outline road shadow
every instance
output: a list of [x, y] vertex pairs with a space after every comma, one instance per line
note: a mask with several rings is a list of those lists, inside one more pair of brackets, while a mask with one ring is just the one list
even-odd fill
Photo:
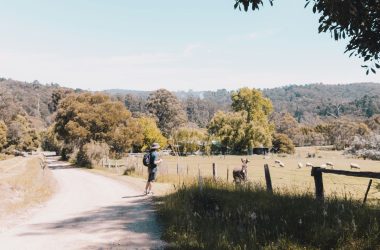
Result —
[[61, 161], [57, 161], [55, 162], [49, 162], [48, 164], [48, 168], [52, 170], [62, 169], [66, 169], [77, 168], [76, 166], [70, 163]]
[[123, 199], [136, 198], [140, 197], [144, 197], [147, 195], [143, 194], [142, 194], [140, 195], [126, 196], [122, 197]]
[[[18, 236], [52, 235], [73, 234], [79, 234], [94, 235], [98, 239], [110, 234], [122, 237], [115, 239], [106, 238], [105, 243], [100, 244], [92, 244], [82, 249], [124, 249], [128, 248], [139, 249], [163, 249], [164, 243], [160, 240], [161, 234], [161, 229], [157, 222], [157, 219], [151, 199], [142, 199], [129, 200], [122, 204], [103, 207], [99, 209], [84, 212], [74, 217], [63, 220], [50, 223], [33, 224], [30, 233], [21, 234]], [[126, 198], [133, 198], [141, 196], [126, 196]]]

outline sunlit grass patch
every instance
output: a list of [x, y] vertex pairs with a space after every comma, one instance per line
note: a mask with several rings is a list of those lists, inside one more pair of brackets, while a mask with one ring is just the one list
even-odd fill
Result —
[[38, 158], [24, 159], [21, 158], [20, 163], [16, 165], [0, 177], [0, 219], [7, 219], [12, 214], [19, 212], [28, 207], [45, 201], [52, 195], [55, 186], [55, 182], [51, 175], [51, 173], [49, 169], [41, 170], [40, 161]]

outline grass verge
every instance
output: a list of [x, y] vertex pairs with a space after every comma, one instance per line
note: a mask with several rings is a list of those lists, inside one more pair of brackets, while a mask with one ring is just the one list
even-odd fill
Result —
[[[19, 158], [18, 162], [8, 171], [0, 176], [0, 222], [13, 217], [10, 216], [19, 213], [32, 206], [45, 201], [51, 196], [54, 191], [55, 186], [55, 182], [49, 169], [42, 170], [40, 166], [40, 160], [36, 157], [31, 158]], [[5, 168], [8, 163], [5, 162], [3, 164]]]
[[262, 187], [250, 185], [244, 187], [236, 188], [230, 183], [206, 181], [201, 189], [195, 184], [178, 188], [176, 192], [157, 199], [159, 217], [164, 227], [163, 239], [168, 242], [171, 249], [325, 249], [380, 249], [380, 208], [376, 206], [362, 206], [361, 202], [345, 198], [330, 197], [323, 203], [315, 200], [312, 194], [293, 192], [268, 194]]

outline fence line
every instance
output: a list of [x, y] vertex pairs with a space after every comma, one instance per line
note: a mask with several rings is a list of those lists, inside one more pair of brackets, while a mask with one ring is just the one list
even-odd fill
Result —
[[[297, 169], [295, 164], [293, 168], [286, 167], [284, 168], [271, 166], [267, 164], [263, 171], [256, 171], [263, 168], [257, 165], [253, 166], [255, 173], [253, 178], [259, 178], [261, 182], [266, 183], [268, 191], [273, 189], [273, 185], [280, 183], [281, 187], [286, 184], [291, 187], [296, 187], [300, 189], [310, 190], [314, 179], [315, 192], [318, 199], [324, 200], [324, 191], [322, 174], [329, 174], [325, 177], [327, 181], [325, 184], [332, 184], [342, 186], [343, 194], [347, 192], [352, 195], [362, 193], [367, 196], [378, 193], [370, 190], [371, 186], [379, 182], [372, 181], [370, 186], [365, 183], [352, 183], [357, 177], [366, 178], [380, 179], [380, 173], [364, 171], [362, 172], [314, 167], [310, 168], [313, 179], [306, 179], [307, 175], [304, 169], [310, 169], [305, 167], [301, 169]], [[219, 158], [210, 157], [198, 162], [191, 162], [191, 158], [176, 158], [165, 161], [159, 168], [158, 172], [171, 178], [176, 176], [183, 181], [187, 177], [193, 177], [208, 176], [215, 180], [220, 179], [231, 183], [232, 177], [232, 169], [230, 164], [211, 162], [213, 159], [218, 160]], [[102, 159], [102, 166], [111, 168], [113, 167], [117, 168], [134, 169], [138, 175], [143, 175], [147, 173], [146, 167], [142, 165], [142, 155], [134, 155], [120, 160], [108, 159]], [[347, 180], [335, 179], [331, 175], [354, 177]], [[270, 171], [276, 171], [274, 175], [270, 175]], [[302, 184], [298, 179], [303, 178]], [[284, 178], [278, 176], [284, 174]], [[248, 172], [253, 170], [249, 167]], [[251, 176], [250, 180], [253, 180]], [[366, 198], [363, 202], [369, 198]], [[289, 183], [284, 182], [289, 181]]]

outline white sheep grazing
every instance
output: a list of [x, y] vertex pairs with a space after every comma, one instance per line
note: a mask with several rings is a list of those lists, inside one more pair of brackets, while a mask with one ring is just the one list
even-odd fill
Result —
[[282, 161], [276, 160], [275, 159], [275, 164], [280, 164], [281, 162]]
[[334, 165], [334, 164], [330, 162], [328, 162], [324, 163], [328, 166], [333, 167]]
[[281, 161], [279, 164], [280, 167], [285, 167], [285, 166]]
[[306, 162], [306, 167], [314, 167], [313, 164], [312, 164], [308, 162], [307, 164]]
[[298, 168], [302, 168], [303, 166], [303, 164], [299, 162], [298, 164]]
[[351, 163], [350, 166], [351, 169], [360, 169], [360, 166], [357, 164]]

